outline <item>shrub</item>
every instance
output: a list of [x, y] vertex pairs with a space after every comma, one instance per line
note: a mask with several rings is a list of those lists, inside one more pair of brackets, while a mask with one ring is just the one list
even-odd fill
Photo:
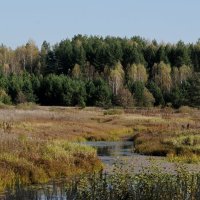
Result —
[[124, 112], [124, 110], [120, 109], [109, 109], [105, 111], [104, 110], [104, 115], [117, 115], [125, 113]]
[[181, 106], [178, 110], [178, 112], [183, 113], [192, 114], [194, 112], [194, 108], [187, 106]]
[[11, 104], [11, 99], [9, 95], [2, 89], [0, 89], [0, 102], [4, 104]]

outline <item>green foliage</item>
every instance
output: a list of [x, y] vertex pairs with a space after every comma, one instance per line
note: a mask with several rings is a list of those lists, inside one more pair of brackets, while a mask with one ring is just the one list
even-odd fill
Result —
[[[77, 200], [81, 200], [85, 199], [90, 200], [111, 200], [115, 199], [124, 200], [158, 200], [162, 199], [167, 200], [185, 200], [189, 199], [198, 200], [199, 198], [200, 179], [200, 175], [196, 173], [191, 173], [182, 167], [177, 167], [176, 169], [177, 173], [173, 174], [164, 173], [157, 168], [157, 166], [149, 172], [142, 171], [138, 173], [129, 173], [125, 170], [123, 171], [121, 166], [115, 166], [111, 173], [105, 173], [101, 172], [89, 174], [84, 175], [66, 180], [61, 183], [57, 184], [52, 184], [54, 189], [53, 191], [48, 187], [40, 188], [40, 194], [46, 194], [40, 196], [44, 196], [48, 199], [52, 199], [52, 196], [59, 196], [60, 198], [64, 198]], [[6, 195], [6, 199], [18, 199], [25, 200], [28, 196], [30, 200], [34, 200], [36, 195], [38, 198], [38, 192], [31, 188], [26, 189], [18, 185], [14, 188], [14, 192], [10, 192]], [[59, 192], [64, 191], [66, 192]]]
[[132, 84], [131, 89], [132, 92], [135, 100], [136, 101], [136, 105], [138, 106], [142, 106], [143, 105], [144, 95], [145, 86], [143, 82], [137, 81], [136, 82]]
[[124, 113], [124, 110], [120, 109], [109, 109], [105, 111], [104, 110], [104, 115], [119, 115]]
[[62, 75], [59, 76], [54, 74], [51, 74], [42, 79], [40, 90], [39, 100], [42, 104], [47, 105], [54, 105], [73, 106], [78, 105], [83, 107], [85, 106], [86, 96], [85, 86], [84, 82], [78, 80], [74, 80], [66, 76]]
[[134, 82], [131, 86], [130, 84], [130, 90], [132, 91], [136, 106], [143, 107], [143, 106], [146, 107], [153, 106], [155, 102], [155, 100], [153, 96], [149, 90], [145, 87], [144, 83], [140, 81], [138, 81]]
[[[176, 107], [183, 105], [199, 106], [198, 101], [198, 94], [199, 90], [198, 86], [194, 86], [193, 73], [200, 72], [200, 42], [198, 41], [194, 44], [184, 44], [181, 40], [176, 44], [160, 44], [154, 40], [148, 41], [138, 36], [130, 38], [109, 37], [89, 36], [76, 35], [71, 39], [66, 39], [52, 46], [44, 40], [40, 50], [31, 39], [26, 44], [19, 47], [14, 50], [2, 45], [0, 47], [0, 86], [11, 98], [11, 103], [17, 103], [34, 102], [45, 105], [79, 105], [83, 106], [88, 105], [104, 106], [110, 104], [112, 98], [113, 105], [119, 104], [116, 99], [119, 94], [120, 88], [128, 88], [135, 95], [136, 105], [141, 106], [148, 105], [144, 96], [148, 97], [151, 105], [155, 100], [155, 105], [161, 105], [169, 103]], [[143, 82], [143, 86], [137, 83], [134, 83], [138, 81]], [[58, 77], [48, 76], [51, 74], [58, 75]], [[100, 94], [97, 93], [98, 86], [100, 90]], [[196, 94], [191, 96], [192, 91]], [[153, 93], [153, 99], [150, 94]], [[149, 90], [144, 89], [146, 86]], [[105, 81], [99, 81], [100, 79]]]
[[49, 140], [31, 139], [25, 135], [20, 135], [17, 137], [9, 137], [2, 133], [0, 143], [0, 160], [1, 164], [0, 169], [0, 191], [5, 190], [9, 186], [13, 186], [19, 182], [21, 184], [30, 184], [43, 183], [55, 178], [61, 177], [65, 177], [70, 174], [76, 173], [77, 174], [81, 172], [88, 171], [96, 170], [101, 168], [102, 166], [97, 158], [96, 154], [96, 150], [88, 146], [75, 143], [66, 142], [66, 140], [57, 140], [51, 141]]
[[11, 104], [11, 99], [9, 95], [2, 89], [0, 89], [0, 102], [4, 104]]
[[8, 92], [8, 88], [9, 82], [7, 81], [9, 81], [7, 77], [2, 74], [0, 76], [0, 88], [1, 88], [7, 92]]
[[188, 85], [186, 86], [187, 96], [187, 103], [192, 106], [195, 107], [200, 107], [200, 73], [196, 73], [188, 82]]
[[170, 51], [169, 56], [172, 66], [176, 66], [179, 67], [183, 65], [189, 65], [191, 64], [190, 51], [187, 45], [184, 44], [183, 41], [179, 41], [176, 45], [177, 46], [172, 47]]
[[34, 94], [33, 87], [32, 89], [31, 75], [27, 73], [25, 73], [21, 75], [11, 74], [8, 78], [8, 94], [11, 96], [12, 102], [17, 103], [31, 102], [35, 102], [36, 98], [36, 97]]
[[171, 96], [170, 99], [171, 97], [171, 102], [173, 106], [173, 107], [178, 108], [184, 104], [185, 98], [183, 93], [182, 92], [181, 88], [175, 87], [177, 88], [173, 88], [171, 92]]
[[93, 81], [89, 81], [86, 85], [87, 97], [87, 103], [88, 105], [99, 106], [110, 106], [111, 102], [111, 92], [110, 88], [106, 82], [102, 79], [98, 79]]
[[145, 87], [143, 95], [143, 106], [146, 107], [150, 107], [154, 105], [155, 101], [155, 99], [150, 91]]
[[149, 86], [147, 86], [150, 92], [151, 92], [155, 99], [155, 104], [156, 106], [160, 105], [164, 105], [164, 100], [161, 90], [157, 85], [155, 82], [151, 81], [148, 85]]

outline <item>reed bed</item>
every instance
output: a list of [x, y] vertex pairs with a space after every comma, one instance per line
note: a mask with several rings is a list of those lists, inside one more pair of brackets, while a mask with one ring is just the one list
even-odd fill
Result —
[[6, 195], [6, 200], [23, 200], [27, 199], [32, 200], [59, 200], [63, 199], [74, 200], [111, 200], [115, 199], [122, 200], [184, 200], [192, 199], [191, 200], [200, 200], [200, 174], [189, 173], [189, 172], [182, 168], [179, 168], [175, 174], [161, 173], [157, 171], [147, 172], [142, 172], [138, 174], [134, 174], [122, 172], [117, 169], [111, 173], [108, 174], [104, 173], [97, 173], [89, 175], [88, 174], [80, 176], [77, 176], [70, 180], [66, 180], [58, 183], [54, 182], [47, 186], [41, 186], [38, 188], [28, 188], [17, 186]]

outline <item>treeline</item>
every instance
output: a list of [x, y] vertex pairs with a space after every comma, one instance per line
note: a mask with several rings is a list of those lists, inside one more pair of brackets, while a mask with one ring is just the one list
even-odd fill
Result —
[[28, 41], [27, 44], [19, 47], [14, 50], [3, 45], [0, 48], [0, 101], [7, 104], [12, 103], [35, 102], [42, 105], [85, 106], [108, 106], [115, 105], [127, 107], [130, 106], [163, 106], [170, 105], [177, 107], [184, 105], [195, 106], [200, 106], [200, 40], [194, 44], [184, 44], [181, 40], [176, 44], [160, 44], [155, 41], [149, 41], [139, 37], [134, 37], [129, 39], [125, 38], [108, 37], [104, 38], [95, 36], [90, 37], [79, 35], [70, 40], [66, 39], [52, 46], [44, 40], [40, 50], [33, 41]]

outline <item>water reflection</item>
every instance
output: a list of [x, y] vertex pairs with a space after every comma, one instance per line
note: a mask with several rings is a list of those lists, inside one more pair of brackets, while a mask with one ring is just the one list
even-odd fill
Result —
[[95, 142], [88, 142], [84, 143], [86, 144], [93, 147], [97, 149], [97, 154], [104, 164], [111, 165], [115, 162], [117, 158], [122, 157], [129, 157], [135, 155], [134, 152], [134, 147], [133, 142], [129, 141], [111, 142], [106, 142], [99, 141]]
[[[97, 149], [98, 156], [102, 160], [105, 165], [106, 173], [109, 173], [109, 169], [112, 169], [114, 162], [120, 164], [122, 170], [128, 170], [129, 172], [140, 173], [140, 171], [146, 169], [148, 173], [150, 169], [155, 169], [155, 162], [158, 167], [162, 171], [168, 174], [172, 174], [177, 171], [177, 165], [173, 163], [169, 163], [161, 157], [151, 157], [134, 153], [134, 149], [133, 142], [86, 142], [85, 144], [93, 147]], [[73, 180], [78, 180], [81, 176], [72, 179], [65, 180], [60, 182], [54, 182], [44, 185], [28, 188], [17, 186], [14, 191], [8, 190], [6, 194], [3, 196], [0, 195], [0, 200], [73, 200], [77, 199], [76, 195], [78, 190], [76, 181]], [[194, 171], [195, 172], [200, 172], [199, 165], [193, 165], [185, 165], [190, 172]]]
[[132, 155], [134, 150], [133, 146], [133, 142], [128, 141], [120, 142], [103, 142], [99, 141], [101, 142], [88, 142], [84, 143], [86, 144], [93, 147], [97, 149], [97, 152], [98, 156], [128, 156]]
[[[1, 196], [0, 195], [0, 200], [72, 200], [76, 199], [76, 192], [77, 188], [75, 184], [73, 186], [74, 182], [66, 181], [58, 182], [54, 182], [44, 185], [37, 186], [29, 188], [27, 187], [23, 187], [17, 186], [14, 191], [8, 190], [6, 194], [1, 198]], [[126, 156], [127, 157], [133, 155], [134, 148], [133, 147], [133, 142], [132, 142], [126, 141], [128, 142], [86, 142], [85, 144], [93, 147], [97, 149], [97, 153], [101, 160], [106, 164], [112, 164], [117, 157], [122, 157]]]
[[66, 179], [59, 182], [52, 182], [48, 184], [44, 185], [40, 185], [33, 187], [21, 187], [20, 185], [16, 185], [15, 189], [13, 190], [8, 190], [0, 200], [70, 200], [75, 199], [76, 191], [77, 188], [71, 184], [69, 188]]

